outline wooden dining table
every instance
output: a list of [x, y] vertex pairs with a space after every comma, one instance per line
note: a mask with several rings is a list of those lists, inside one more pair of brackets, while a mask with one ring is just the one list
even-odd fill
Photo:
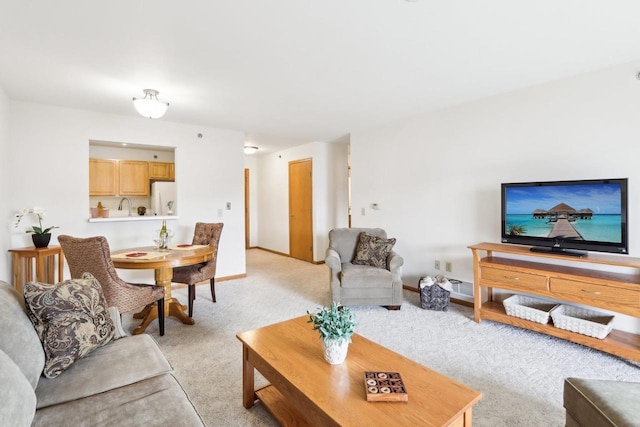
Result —
[[[115, 267], [125, 269], [154, 269], [155, 284], [165, 288], [165, 305], [164, 310], [165, 318], [171, 316], [178, 318], [185, 324], [192, 325], [196, 322], [184, 312], [188, 308], [171, 295], [171, 283], [174, 267], [193, 265], [209, 261], [213, 255], [213, 247], [206, 245], [177, 245], [165, 250], [160, 250], [153, 246], [132, 248], [115, 251], [111, 253], [111, 258]], [[158, 317], [157, 304], [150, 304], [139, 313], [134, 314], [134, 318], [143, 320], [140, 326], [134, 330], [134, 334], [143, 333], [151, 322]]]

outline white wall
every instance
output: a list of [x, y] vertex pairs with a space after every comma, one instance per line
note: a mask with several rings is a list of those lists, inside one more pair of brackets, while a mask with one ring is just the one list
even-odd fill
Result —
[[[640, 63], [633, 63], [530, 88], [410, 119], [371, 130], [351, 133], [351, 141], [354, 226], [380, 226], [397, 239], [396, 250], [405, 257], [404, 284], [417, 285], [418, 276], [434, 272], [434, 259], [453, 261], [453, 271], [449, 276], [469, 281], [473, 280], [472, 261], [468, 245], [484, 241], [500, 242], [500, 182], [629, 177], [630, 202], [629, 209], [630, 255], [640, 257], [640, 167], [640, 82], [635, 78]], [[370, 203], [379, 203], [380, 210], [370, 210]]]
[[334, 228], [348, 227], [349, 223], [348, 218], [349, 205], [348, 182], [349, 139], [347, 137], [343, 142], [335, 143], [330, 143], [326, 145], [328, 155], [327, 170], [327, 188], [329, 192], [327, 195], [326, 216], [326, 228], [327, 232]]
[[[9, 133], [4, 149], [10, 161], [4, 176], [11, 178], [10, 195], [2, 201], [12, 211], [26, 207], [39, 206], [45, 209], [48, 216], [45, 225], [56, 225], [61, 228], [54, 231], [52, 244], [57, 244], [56, 236], [62, 234], [78, 236], [105, 235], [113, 249], [152, 244], [152, 232], [159, 227], [159, 221], [131, 222], [88, 223], [88, 174], [89, 140], [98, 140], [175, 147], [176, 179], [181, 206], [179, 219], [168, 223], [176, 232], [176, 241], [191, 241], [195, 222], [224, 222], [218, 261], [217, 278], [245, 273], [243, 193], [243, 132], [172, 123], [164, 120], [151, 120], [140, 117], [126, 117], [27, 103], [11, 101], [9, 111], [10, 122]], [[31, 246], [30, 237], [24, 233], [24, 226], [14, 230], [7, 226], [10, 237], [1, 239], [12, 247]], [[119, 270], [124, 279], [140, 275], [147, 280], [153, 280], [152, 272], [130, 272]], [[9, 279], [11, 273], [5, 267], [0, 273], [0, 278]], [[225, 210], [226, 202], [232, 202], [232, 210]], [[223, 217], [218, 216], [218, 209], [223, 209]], [[204, 138], [198, 138], [197, 133], [202, 133]]]
[[108, 143], [109, 145], [105, 142], [92, 142], [90, 144], [89, 154], [91, 158], [126, 160], [134, 160], [154, 162], [164, 162], [173, 163], [175, 160], [174, 149], [168, 150], [166, 148], [158, 149], [154, 146], [144, 147], [145, 148], [134, 147], [130, 145], [122, 146], [117, 143]]
[[[288, 169], [289, 161], [312, 158], [313, 190], [313, 209], [314, 261], [323, 261], [328, 243], [328, 233], [331, 228], [346, 225], [347, 217], [347, 144], [330, 144], [322, 142], [311, 142], [297, 147], [258, 157], [257, 175], [258, 195], [258, 246], [285, 254], [289, 253]], [[342, 214], [336, 213], [342, 209]]]
[[4, 218], [0, 223], [2, 226], [0, 234], [0, 267], [0, 280], [4, 280], [11, 283], [10, 276], [11, 278], [10, 265], [8, 251], [10, 248], [8, 236], [12, 221], [11, 215], [12, 211], [9, 203], [11, 192], [10, 184], [12, 181], [12, 176], [9, 172], [9, 166], [10, 162], [8, 154], [9, 126], [9, 99], [0, 85], [0, 202], [0, 218]]

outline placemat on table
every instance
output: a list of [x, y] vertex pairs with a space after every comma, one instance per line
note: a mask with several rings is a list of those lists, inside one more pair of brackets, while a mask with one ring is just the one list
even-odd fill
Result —
[[207, 245], [201, 245], [183, 244], [180, 244], [172, 246], [168, 249], [175, 250], [193, 250], [209, 246]]
[[111, 258], [122, 259], [138, 259], [147, 260], [156, 258], [164, 256], [168, 253], [164, 252], [152, 252], [134, 251], [126, 252], [112, 255]]

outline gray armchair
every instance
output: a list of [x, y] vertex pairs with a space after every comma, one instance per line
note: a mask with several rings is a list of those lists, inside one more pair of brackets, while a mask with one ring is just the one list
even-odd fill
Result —
[[393, 251], [386, 258], [386, 268], [380, 268], [368, 265], [358, 265], [351, 263], [355, 255], [360, 232], [366, 232], [374, 236], [386, 238], [386, 232], [379, 228], [340, 228], [329, 231], [329, 247], [327, 251], [325, 262], [330, 270], [330, 283], [332, 299], [342, 305], [348, 306], [359, 305], [381, 305], [394, 310], [400, 309], [402, 302], [402, 289], [401, 268], [404, 262], [402, 257]]

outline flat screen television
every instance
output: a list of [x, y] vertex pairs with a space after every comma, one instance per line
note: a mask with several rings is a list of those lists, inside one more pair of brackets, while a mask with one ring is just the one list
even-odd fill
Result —
[[509, 183], [502, 183], [502, 222], [501, 226], [502, 242], [533, 246], [532, 251], [584, 256], [587, 251], [593, 251], [628, 254], [628, 230], [627, 225], [628, 179], [624, 179], [612, 179]]

